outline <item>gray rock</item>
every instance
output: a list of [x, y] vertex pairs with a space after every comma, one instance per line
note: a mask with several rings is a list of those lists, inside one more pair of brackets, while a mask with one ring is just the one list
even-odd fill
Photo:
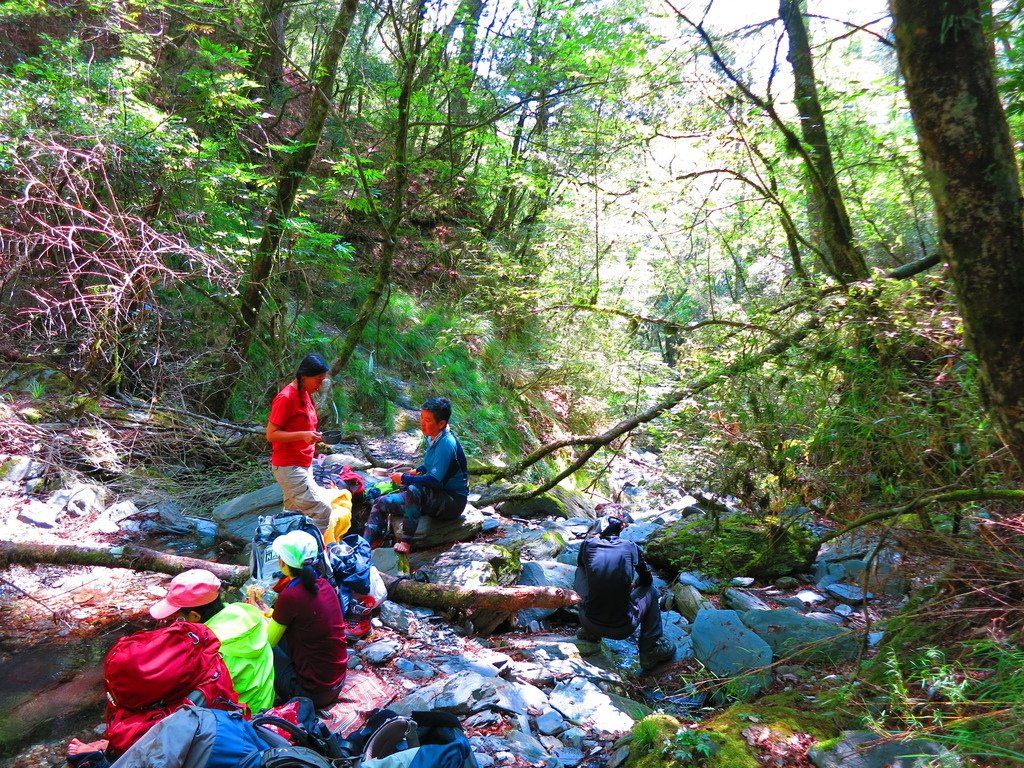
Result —
[[99, 486], [87, 484], [77, 484], [71, 487], [59, 490], [49, 499], [49, 505], [57, 510], [58, 516], [62, 511], [77, 516], [84, 516], [100, 510], [107, 495], [107, 490]]
[[134, 502], [130, 500], [124, 500], [107, 507], [104, 513], [110, 520], [119, 525], [127, 520], [137, 518], [144, 514]]
[[619, 768], [628, 760], [630, 753], [630, 748], [628, 744], [616, 747], [613, 751], [609, 759], [608, 768]]
[[[549, 586], [573, 589], [576, 567], [551, 560], [539, 561], [523, 561], [518, 581], [518, 585], [529, 586]], [[519, 612], [516, 616], [514, 624], [521, 627], [528, 627], [533, 622], [539, 622], [555, 613], [557, 609], [530, 608]]]
[[828, 598], [814, 591], [805, 589], [798, 592], [795, 597], [801, 601], [805, 605], [814, 605], [818, 603], [823, 602]]
[[848, 617], [854, 613], [854, 608], [849, 605], [843, 604], [839, 604], [834, 607], [833, 611], [841, 617]]
[[790, 576], [784, 576], [779, 578], [774, 582], [774, 586], [781, 590], [790, 590], [795, 589], [800, 586], [800, 582], [797, 578]]
[[788, 608], [772, 610], [754, 610], [741, 615], [742, 622], [771, 647], [774, 657], [812, 663], [834, 663], [855, 658], [859, 655], [860, 639], [851, 631], [822, 620], [802, 615]]
[[10, 456], [5, 458], [0, 465], [0, 479], [15, 483], [19, 483], [33, 479], [40, 478], [45, 474], [46, 464], [27, 456]]
[[829, 623], [840, 626], [844, 625], [843, 617], [831, 612], [815, 612], [814, 611], [803, 614], [805, 618]]
[[360, 650], [360, 655], [370, 663], [378, 666], [387, 662], [399, 654], [401, 650], [401, 646], [397, 641], [391, 640], [380, 640], [367, 645]]
[[754, 584], [755, 579], [748, 577], [733, 577], [730, 582], [732, 586], [744, 588], [749, 587]]
[[674, 607], [688, 620], [692, 622], [701, 608], [710, 605], [699, 589], [691, 584], [683, 583], [674, 585], [671, 590]]
[[563, 563], [574, 567], [576, 566], [581, 544], [581, 542], [570, 542], [565, 549], [555, 558], [557, 562]]
[[525, 560], [551, 560], [564, 550], [567, 542], [564, 534], [556, 530], [541, 529], [522, 530], [501, 539], [500, 543], [508, 548], [519, 551], [521, 557]]
[[526, 705], [526, 712], [533, 714], [548, 710], [550, 707], [547, 694], [544, 690], [532, 684], [519, 681], [513, 681], [512, 683]]
[[585, 731], [577, 727], [571, 727], [562, 732], [559, 736], [560, 739], [565, 745], [577, 748], [582, 748], [589, 734]]
[[552, 560], [534, 560], [523, 562], [518, 581], [518, 585], [529, 586], [546, 586], [573, 589], [576, 567]]
[[630, 730], [634, 723], [633, 718], [617, 706], [615, 702], [592, 681], [576, 676], [572, 680], [560, 682], [549, 695], [550, 705], [568, 719], [576, 722], [588, 724], [592, 729], [617, 733]]
[[729, 610], [702, 609], [696, 616], [692, 631], [694, 656], [719, 677], [734, 678], [729, 686], [741, 698], [751, 697], [770, 683], [770, 675], [762, 670], [771, 663], [772, 649], [765, 641], [745, 626], [736, 612]]
[[371, 554], [371, 558], [373, 563], [381, 573], [385, 573], [395, 576], [401, 575], [401, 564], [399, 556], [394, 552], [393, 548], [387, 547], [380, 547], [373, 550]]
[[866, 595], [860, 587], [853, 585], [836, 583], [829, 585], [825, 588], [828, 593], [841, 602], [853, 605], [858, 605], [863, 603], [866, 598], [870, 599], [874, 596], [870, 592]]
[[431, 666], [422, 661], [399, 658], [394, 661], [394, 667], [401, 675], [409, 679], [418, 680], [431, 678], [435, 676], [436, 672]]
[[655, 522], [642, 522], [628, 525], [622, 532], [621, 538], [642, 545], [663, 526]]
[[536, 719], [536, 724], [537, 728], [540, 733], [553, 736], [563, 732], [568, 727], [562, 715], [557, 710], [549, 709]]
[[583, 761], [585, 756], [582, 750], [566, 746], [556, 750], [554, 756], [559, 763], [567, 768], [572, 768], [578, 765]]
[[[568, 519], [578, 517], [593, 521], [596, 517], [596, 512], [591, 501], [580, 492], [556, 486], [548, 492], [528, 499], [504, 502], [497, 507], [503, 516], [527, 519], [546, 517], [555, 517]], [[481, 503], [489, 505], [491, 499], [507, 493], [514, 488], [504, 484], [498, 484], [481, 491]], [[528, 486], [515, 486], [519, 492], [533, 490]]]
[[219, 529], [218, 526], [214, 521], [200, 518], [186, 516], [184, 519], [191, 525], [200, 539], [206, 542], [212, 543], [216, 538]]
[[519, 574], [515, 567], [512, 553], [503, 547], [492, 544], [460, 543], [438, 557], [429, 564], [420, 568], [420, 572], [426, 574], [430, 583], [463, 586], [473, 585], [508, 586], [515, 583]]
[[460, 715], [470, 714], [486, 710], [496, 710], [517, 715], [526, 715], [528, 707], [521, 694], [514, 684], [501, 678], [484, 676], [468, 671], [456, 676], [443, 678], [418, 688], [413, 696], [419, 699], [426, 700], [431, 708], [444, 710]]
[[808, 753], [809, 760], [818, 768], [910, 768], [939, 765], [945, 767], [959, 766], [962, 761], [938, 743], [925, 739], [899, 740], [899, 734], [894, 734], [892, 739], [888, 740], [871, 731], [845, 731], [841, 741], [825, 751], [812, 747]]
[[492, 768], [495, 764], [495, 759], [488, 754], [484, 753], [476, 752], [473, 756], [476, 762], [477, 768]]
[[448, 656], [433, 659], [441, 671], [448, 675], [457, 675], [469, 672], [486, 677], [500, 677], [500, 672], [498, 667], [482, 659], [470, 658], [462, 656]]
[[41, 528], [55, 528], [61, 510], [35, 499], [27, 499], [23, 503], [16, 518], [20, 521]]
[[694, 572], [681, 572], [676, 579], [679, 584], [688, 584], [694, 587], [701, 592], [706, 593], [713, 592], [717, 589], [714, 582], [705, 578], [702, 574]]
[[379, 618], [384, 625], [389, 627], [408, 636], [417, 633], [419, 624], [416, 614], [412, 611], [388, 599], [380, 607]]
[[471, 505], [468, 505], [460, 518], [450, 521], [441, 521], [425, 516], [421, 517], [415, 536], [415, 548], [420, 549], [426, 549], [449, 544], [455, 542], [472, 540], [480, 533], [483, 528], [486, 518], [483, 513]]
[[779, 597], [774, 600], [781, 606], [792, 608], [799, 611], [805, 610], [809, 607], [808, 604], [796, 597]]
[[464, 725], [468, 727], [477, 728], [490, 725], [494, 725], [502, 721], [502, 717], [499, 713], [488, 710], [471, 715], [464, 720]]
[[[147, 518], [142, 527], [150, 531], [183, 536], [192, 533], [193, 528], [186, 518], [177, 502], [170, 499], [164, 499], [145, 511]], [[248, 535], [251, 539], [252, 530]]]
[[691, 658], [693, 654], [692, 638], [690, 631], [690, 624], [685, 617], [673, 611], [666, 611], [662, 613], [663, 631], [663, 637], [677, 649], [672, 661], [679, 661]]
[[735, 610], [740, 613], [752, 610], [770, 610], [770, 607], [755, 595], [743, 590], [731, 588], [723, 592], [722, 601], [723, 607]]
[[258, 490], [242, 495], [221, 504], [214, 508], [211, 513], [212, 518], [218, 525], [223, 534], [248, 541], [252, 538], [257, 522], [257, 518], [261, 515], [279, 514], [283, 512], [283, 494], [280, 486], [275, 483]]

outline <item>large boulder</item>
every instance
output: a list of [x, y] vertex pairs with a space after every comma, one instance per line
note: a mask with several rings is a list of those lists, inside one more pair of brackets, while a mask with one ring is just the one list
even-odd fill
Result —
[[740, 616], [744, 624], [771, 646], [774, 658], [813, 663], [835, 663], [856, 658], [860, 650], [860, 640], [852, 631], [829, 622], [803, 615], [789, 608], [771, 610], [750, 610]]
[[[588, 498], [580, 492], [557, 486], [546, 492], [526, 499], [506, 501], [499, 505], [498, 510], [503, 516], [527, 519], [544, 517], [597, 519], [594, 506]], [[479, 505], [493, 504], [493, 500], [505, 495], [523, 495], [531, 492], [537, 487], [524, 484], [501, 484], [477, 489], [480, 495]]]
[[634, 718], [624, 710], [628, 705], [631, 713], [635, 711], [641, 718], [647, 714], [646, 708], [639, 704], [627, 705], [621, 699], [609, 695], [590, 680], [575, 676], [571, 680], [559, 682], [549, 696], [550, 705], [568, 719], [585, 724], [590, 730], [617, 733], [628, 731], [634, 725]]
[[283, 493], [280, 486], [275, 483], [261, 489], [234, 498], [215, 507], [211, 513], [212, 518], [217, 524], [222, 535], [247, 540], [252, 538], [259, 516], [283, 513]]
[[679, 613], [691, 622], [695, 619], [697, 614], [702, 608], [711, 607], [710, 603], [697, 588], [690, 584], [674, 584], [671, 589], [671, 593], [674, 606]]
[[648, 540], [645, 549], [646, 558], [655, 567], [672, 570], [700, 570], [712, 576], [731, 577], [739, 573], [769, 582], [782, 576], [807, 572], [814, 560], [818, 547], [817, 539], [806, 528], [793, 523], [772, 518], [756, 519], [743, 515], [733, 515], [717, 521], [703, 518], [692, 521], [680, 521], [665, 528]]
[[458, 586], [509, 586], [517, 582], [520, 571], [520, 563], [513, 553], [503, 547], [493, 544], [460, 543], [443, 553], [428, 564], [421, 567], [417, 572], [426, 575], [430, 583]]
[[770, 674], [766, 672], [772, 660], [772, 649], [767, 643], [744, 625], [735, 611], [704, 608], [699, 611], [693, 624], [692, 632], [694, 656], [717, 676], [730, 679], [727, 685], [729, 692], [741, 699], [749, 699], [770, 683]]
[[415, 537], [415, 548], [424, 549], [446, 545], [455, 542], [471, 540], [477, 536], [481, 531], [487, 518], [481, 511], [468, 504], [461, 517], [455, 520], [447, 521], [441, 521], [425, 516], [420, 518]]
[[[557, 587], [573, 590], [576, 567], [555, 561], [527, 561], [522, 563], [522, 570], [517, 583], [522, 586], [534, 586]], [[555, 613], [557, 609], [530, 608], [517, 613], [514, 624], [521, 627], [527, 627], [534, 621], [540, 621]]]
[[937, 765], [950, 766], [960, 765], [961, 761], [937, 742], [925, 739], [903, 740], [898, 733], [887, 738], [871, 731], [845, 731], [840, 741], [825, 749], [813, 748], [808, 751], [808, 758], [816, 768], [911, 768]]

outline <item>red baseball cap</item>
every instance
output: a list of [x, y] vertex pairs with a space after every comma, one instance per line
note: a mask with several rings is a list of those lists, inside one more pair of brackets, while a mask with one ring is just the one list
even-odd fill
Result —
[[166, 619], [181, 609], [198, 607], [212, 602], [218, 598], [221, 586], [220, 580], [210, 571], [203, 569], [191, 569], [175, 576], [170, 582], [166, 596], [150, 607], [150, 614], [157, 619]]

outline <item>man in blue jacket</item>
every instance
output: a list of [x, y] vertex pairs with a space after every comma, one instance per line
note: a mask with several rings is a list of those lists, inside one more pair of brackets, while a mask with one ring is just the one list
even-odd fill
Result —
[[402, 532], [394, 548], [397, 553], [408, 553], [421, 516], [425, 515], [443, 521], [457, 520], [465, 509], [469, 489], [466, 457], [460, 443], [448, 427], [451, 414], [451, 402], [445, 397], [435, 397], [427, 400], [421, 408], [420, 426], [429, 443], [421, 465], [417, 469], [404, 473], [393, 472], [390, 479], [402, 490], [381, 497], [374, 502], [363, 534], [373, 547], [380, 546], [387, 532], [388, 517], [392, 514], [403, 516]]
[[662, 637], [663, 631], [658, 595], [653, 586], [653, 576], [636, 543], [618, 537], [624, 525], [622, 518], [612, 516], [599, 520], [600, 534], [584, 540], [579, 551], [574, 589], [581, 596], [579, 640], [596, 641], [601, 638], [621, 640], [629, 637], [639, 628], [639, 660], [642, 671], [647, 671], [674, 657], [675, 647]]

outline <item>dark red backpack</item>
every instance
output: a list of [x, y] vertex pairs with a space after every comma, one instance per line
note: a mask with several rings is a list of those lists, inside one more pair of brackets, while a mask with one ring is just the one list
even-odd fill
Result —
[[143, 631], [118, 639], [104, 661], [107, 737], [110, 752], [118, 755], [132, 745], [158, 721], [189, 703], [221, 710], [244, 710], [245, 716], [249, 716], [247, 708], [239, 702], [228, 671], [219, 654], [220, 643], [212, 631], [203, 624], [176, 622], [168, 626], [149, 631]]

